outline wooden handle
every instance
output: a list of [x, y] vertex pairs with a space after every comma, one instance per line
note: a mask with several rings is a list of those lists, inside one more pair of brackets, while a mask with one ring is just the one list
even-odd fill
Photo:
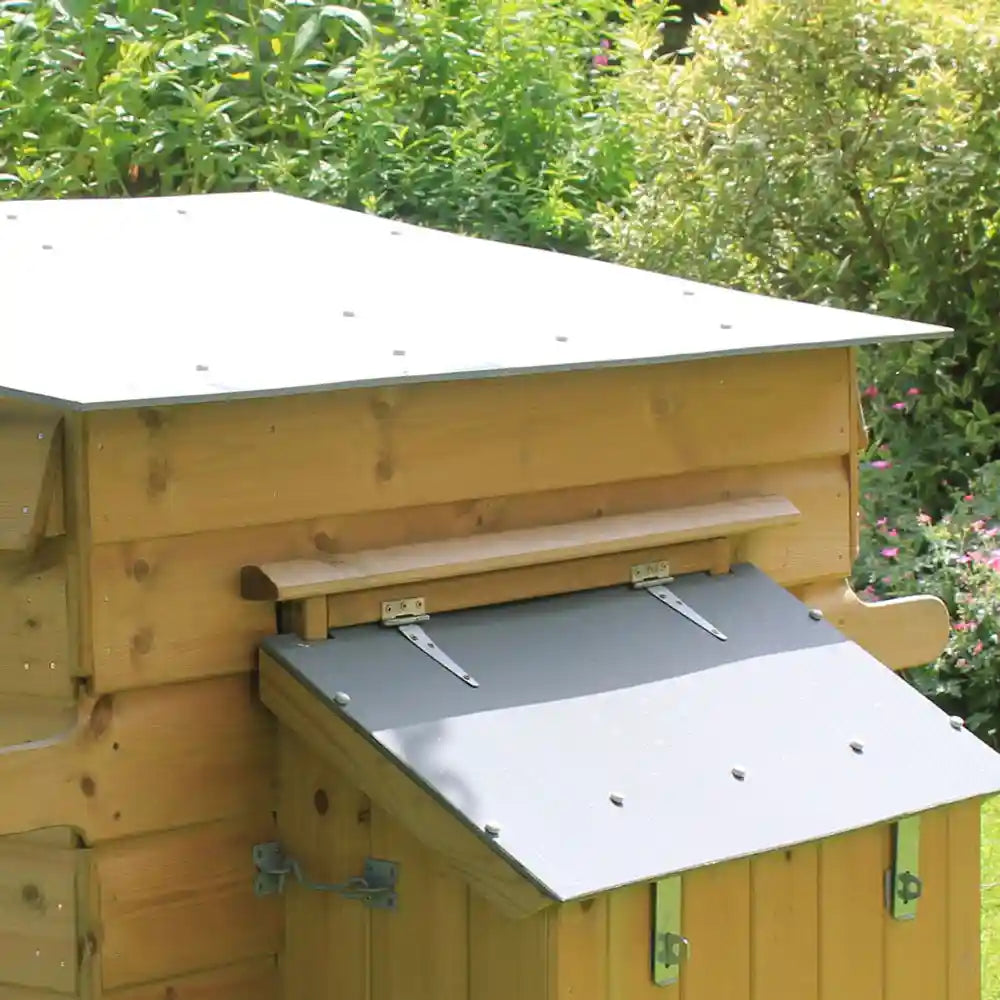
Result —
[[75, 735], [74, 731], [48, 739], [0, 747], [0, 836], [59, 826], [76, 826], [76, 798], [80, 793], [80, 782], [74, 778], [72, 764]]
[[919, 595], [874, 602], [862, 601], [846, 580], [811, 585], [796, 590], [796, 596], [805, 603], [822, 611], [826, 619], [846, 636], [889, 667], [898, 670], [930, 663], [939, 657], [947, 645], [950, 629], [950, 619], [947, 607], [939, 598], [929, 595]]

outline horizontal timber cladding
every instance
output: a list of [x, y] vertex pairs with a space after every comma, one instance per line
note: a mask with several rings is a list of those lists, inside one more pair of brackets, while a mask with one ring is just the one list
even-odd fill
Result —
[[[393, 914], [369, 910], [321, 893], [295, 892], [287, 898], [282, 1000], [534, 1000], [655, 1000], [671, 993], [650, 982], [650, 885], [642, 883], [547, 909], [523, 919], [508, 918], [468, 890], [436, 859], [295, 737], [281, 739], [281, 794], [277, 819], [282, 840], [312, 878], [338, 882], [356, 873], [367, 855], [399, 861], [398, 908]], [[697, 869], [683, 875], [682, 929], [692, 948], [681, 974], [683, 1000], [913, 1000], [975, 1000], [979, 997], [978, 902], [979, 803], [971, 801], [924, 813], [921, 822], [921, 873], [926, 889], [915, 921], [894, 921], [886, 915], [882, 882], [890, 857], [891, 827], [881, 825], [771, 853]]]
[[105, 991], [276, 954], [281, 944], [284, 899], [277, 896], [258, 898], [253, 895], [252, 845], [275, 839], [273, 815], [265, 811], [259, 815], [164, 832], [101, 845], [94, 850], [94, 876], [98, 890], [100, 938], [98, 952]]
[[0, 982], [74, 995], [78, 986], [78, 880], [87, 852], [70, 848], [0, 839]]
[[87, 416], [91, 523], [94, 543], [150, 538], [372, 510], [385, 510], [518, 492], [542, 491], [733, 466], [848, 453], [852, 418], [846, 352], [837, 349], [661, 365], [402, 386], [229, 402], [95, 413]]
[[281, 1000], [276, 960], [271, 956], [191, 974], [103, 992], [104, 1000]]
[[275, 630], [275, 612], [271, 603], [242, 600], [239, 589], [240, 569], [244, 564], [363, 549], [562, 522], [573, 519], [772, 493], [787, 497], [803, 514], [798, 523], [753, 533], [738, 545], [732, 561], [753, 561], [785, 586], [849, 573], [849, 485], [844, 461], [836, 456], [777, 464], [436, 505], [167, 538], [96, 546], [91, 556], [95, 690], [105, 692], [253, 669], [257, 642]]
[[63, 542], [54, 540], [44, 544], [40, 550], [30, 554], [0, 552], [0, 695], [26, 695], [42, 697], [72, 697], [74, 688], [71, 673], [67, 611], [67, 581]]
[[253, 813], [272, 806], [273, 720], [256, 699], [249, 674], [103, 696], [83, 703], [75, 729], [63, 739], [37, 747], [0, 750], [0, 835], [66, 825], [78, 829], [89, 843]]

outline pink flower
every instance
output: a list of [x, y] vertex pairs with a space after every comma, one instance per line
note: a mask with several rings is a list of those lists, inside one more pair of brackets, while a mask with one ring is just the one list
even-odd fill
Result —
[[922, 512], [918, 514], [917, 520], [921, 524], [927, 525], [931, 523], [932, 519], [928, 514]]
[[891, 467], [891, 462], [886, 460], [875, 460], [870, 463], [872, 468], [882, 470], [886, 469]]
[[965, 658], [961, 658], [956, 661], [956, 667], [960, 669], [966, 669], [968, 666], [967, 660]]
[[897, 402], [892, 404], [892, 408], [896, 410], [906, 410], [906, 402]]
[[886, 558], [894, 558], [898, 555], [899, 551], [899, 547], [886, 547], [881, 550], [881, 555]]
[[971, 525], [972, 530], [976, 532], [982, 532], [985, 526], [985, 521], [980, 519], [981, 520], [974, 521]]
[[887, 524], [887, 517], [881, 517], [876, 522], [876, 527], [882, 527]]
[[886, 535], [889, 537], [898, 537], [898, 532], [896, 528], [891, 528], [886, 531]]
[[607, 56], [602, 53], [594, 56], [593, 61], [594, 66], [606, 66], [609, 64], [609, 60]]
[[983, 652], [983, 643], [980, 639], [972, 649], [973, 655], [977, 655]]
[[912, 387], [907, 390], [907, 395], [912, 396], [917, 396], [921, 394], [921, 389], [914, 387]]
[[608, 49], [612, 46], [610, 40], [606, 38], [602, 38], [600, 42], [600, 47], [603, 49]]
[[974, 495], [970, 493], [963, 496], [962, 498], [964, 502], [972, 502], [974, 499]]
[[995, 571], [1000, 572], [1000, 554], [994, 552], [987, 562], [988, 566]]
[[891, 584], [892, 582], [892, 578], [888, 576], [886, 576], [882, 578], [881, 582], [885, 584]]
[[878, 396], [878, 390], [876, 386], [872, 385], [865, 388], [862, 394], [866, 397], [870, 398], [874, 398]]

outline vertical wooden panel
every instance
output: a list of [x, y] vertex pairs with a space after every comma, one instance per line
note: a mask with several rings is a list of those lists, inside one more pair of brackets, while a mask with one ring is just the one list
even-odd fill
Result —
[[[301, 863], [307, 876], [316, 881], [339, 883], [361, 873], [364, 859], [371, 854], [371, 807], [367, 798], [340, 778], [296, 738], [283, 731], [280, 740], [280, 786], [278, 814], [279, 837], [286, 850]], [[286, 890], [285, 948], [280, 960], [284, 998], [294, 1000], [370, 1000], [370, 910], [359, 903], [329, 893], [311, 892], [291, 884]]]
[[700, 868], [685, 875], [683, 886], [683, 922], [685, 935], [690, 941], [691, 955], [681, 974], [681, 995], [684, 1000], [750, 1000], [750, 865], [746, 859]]
[[888, 862], [888, 828], [877, 826], [825, 840], [819, 845], [819, 883], [820, 905], [819, 962], [821, 1000], [883, 1000], [883, 972], [884, 872]]
[[372, 952], [372, 1000], [468, 1000], [468, 890], [461, 879], [382, 811], [372, 807], [372, 855], [399, 863], [399, 903], [396, 912], [373, 911], [371, 918]]
[[549, 912], [548, 936], [550, 953], [549, 974], [549, 1000], [606, 1000], [608, 993], [608, 902], [606, 894], [553, 907]]
[[918, 904], [916, 919], [907, 921], [885, 919], [885, 1000], [938, 1000], [947, 996], [948, 910], [948, 840], [947, 810], [939, 809], [922, 814], [920, 829], [920, 875], [923, 881], [923, 895]]
[[652, 982], [651, 958], [652, 938], [652, 892], [650, 883], [641, 883], [613, 891], [608, 897], [609, 921], [608, 949], [609, 975], [609, 1000], [679, 1000], [680, 984], [660, 988]]
[[981, 834], [981, 801], [977, 799], [951, 806], [947, 811], [948, 842], [948, 1000], [979, 1000], [981, 993], [981, 950], [980, 946], [981, 880], [980, 838]]
[[788, 850], [772, 852], [751, 860], [751, 890], [752, 1000], [814, 1000], [818, 997], [819, 927], [818, 881], [819, 851], [817, 845], [807, 844]]
[[508, 918], [475, 893], [469, 893], [469, 1000], [548, 1000], [549, 958], [547, 929], [549, 914], [546, 910], [524, 919]]

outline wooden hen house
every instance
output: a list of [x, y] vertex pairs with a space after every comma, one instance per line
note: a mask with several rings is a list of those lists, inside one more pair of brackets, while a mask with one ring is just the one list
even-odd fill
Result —
[[979, 806], [1000, 788], [1000, 757], [893, 673], [936, 658], [948, 638], [947, 610], [932, 597], [864, 604], [846, 583], [857, 548], [858, 454], [864, 440], [853, 351], [862, 343], [946, 335], [939, 328], [742, 294], [622, 267], [431, 231], [269, 193], [7, 204], [0, 216], [4, 335], [0, 382], [0, 1000], [974, 1000], [979, 994]]

